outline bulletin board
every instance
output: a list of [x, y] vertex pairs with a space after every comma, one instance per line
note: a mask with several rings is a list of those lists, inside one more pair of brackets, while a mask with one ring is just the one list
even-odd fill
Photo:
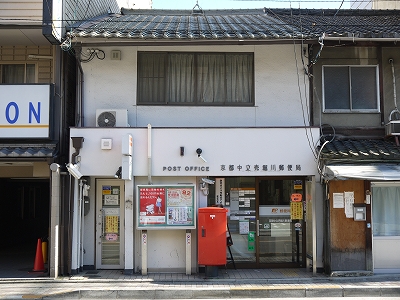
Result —
[[142, 229], [169, 229], [173, 228], [188, 229], [195, 229], [196, 223], [196, 219], [195, 192], [194, 185], [178, 186], [152, 185], [139, 185], [137, 191], [137, 228]]

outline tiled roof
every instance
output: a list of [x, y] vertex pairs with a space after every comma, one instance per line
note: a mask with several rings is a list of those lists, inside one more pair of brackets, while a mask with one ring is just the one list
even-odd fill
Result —
[[51, 158], [55, 156], [57, 151], [55, 144], [36, 145], [34, 144], [30, 145], [26, 145], [0, 144], [0, 158], [8, 158], [6, 157], [15, 158]]
[[346, 140], [334, 140], [325, 144], [321, 151], [320, 158], [324, 160], [333, 161], [400, 161], [400, 146], [397, 146], [395, 142], [391, 140], [370, 139], [348, 139]]
[[400, 38], [400, 10], [348, 10], [268, 9], [218, 10], [133, 10], [122, 9], [121, 14], [112, 14], [85, 21], [72, 26], [72, 36], [108, 38], [176, 40], [228, 40], [232, 39], [249, 40], [282, 39], [315, 39], [323, 34], [327, 37], [376, 38]]

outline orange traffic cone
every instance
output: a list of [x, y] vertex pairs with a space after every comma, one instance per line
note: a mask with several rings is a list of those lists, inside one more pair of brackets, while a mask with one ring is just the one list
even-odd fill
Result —
[[36, 256], [35, 258], [33, 271], [37, 272], [45, 270], [44, 265], [42, 250], [41, 239], [38, 239], [36, 252]]

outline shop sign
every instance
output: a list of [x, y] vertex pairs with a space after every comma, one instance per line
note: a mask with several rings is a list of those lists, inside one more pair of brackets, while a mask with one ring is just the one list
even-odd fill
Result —
[[[276, 165], [278, 164], [260, 164], [262, 165], [256, 164], [253, 165], [249, 164], [243, 164], [245, 165], [240, 164], [234, 165], [236, 164], [220, 164], [220, 171], [225, 172], [231, 172], [235, 171], [246, 172], [284, 172], [282, 171], [291, 172], [299, 172], [303, 169], [300, 164], [292, 165], [294, 164], [283, 165], [285, 164]], [[163, 172], [206, 172], [210, 171], [210, 166], [163, 166], [162, 169]], [[302, 189], [302, 183], [300, 179], [299, 184], [295, 184], [295, 189]]]
[[0, 127], [2, 131], [2, 138], [12, 137], [13, 138], [48, 138], [50, 121], [49, 115], [50, 109], [50, 85], [0, 85]]

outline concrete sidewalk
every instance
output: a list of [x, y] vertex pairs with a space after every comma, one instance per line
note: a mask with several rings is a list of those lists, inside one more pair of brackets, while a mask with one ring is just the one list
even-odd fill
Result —
[[389, 274], [349, 277], [333, 277], [322, 274], [314, 275], [305, 269], [271, 269], [229, 270], [220, 269], [217, 277], [205, 278], [204, 274], [185, 275], [181, 274], [164, 274], [156, 273], [143, 276], [141, 274], [125, 275], [119, 270], [112, 270], [86, 271], [74, 276], [51, 279], [44, 277], [18, 279], [4, 278], [0, 279], [0, 299], [140, 299], [168, 299], [251, 298], [280, 298], [291, 297], [295, 298], [310, 297], [347, 297], [351, 296], [370, 297], [400, 297], [400, 274]]

